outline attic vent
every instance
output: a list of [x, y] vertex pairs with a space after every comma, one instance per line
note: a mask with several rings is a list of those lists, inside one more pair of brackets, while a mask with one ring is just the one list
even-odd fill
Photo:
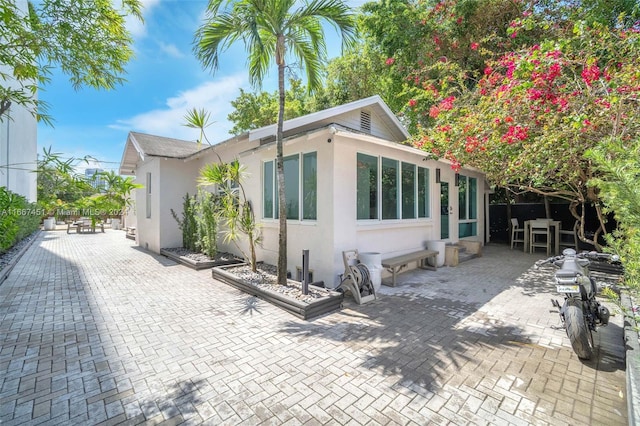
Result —
[[365, 111], [361, 111], [360, 114], [360, 123], [361, 131], [367, 133], [371, 134], [371, 115], [370, 113]]

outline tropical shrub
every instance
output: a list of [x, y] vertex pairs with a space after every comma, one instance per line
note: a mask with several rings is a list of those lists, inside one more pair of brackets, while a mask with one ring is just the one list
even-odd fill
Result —
[[[229, 163], [212, 163], [205, 166], [200, 172], [199, 184], [203, 186], [215, 185], [220, 194], [219, 211], [220, 218], [224, 219], [225, 231], [225, 241], [233, 243], [250, 265], [253, 271], [256, 272], [257, 261], [256, 256], [256, 247], [261, 241], [261, 235], [260, 228], [255, 219], [251, 202], [247, 200], [243, 184], [245, 169], [235, 160]], [[241, 234], [247, 238], [249, 249], [249, 254], [240, 246], [239, 242]]]
[[171, 214], [177, 222], [182, 232], [183, 242], [183, 247], [194, 252], [201, 252], [211, 258], [215, 256], [217, 252], [218, 217], [220, 212], [218, 197], [204, 190], [200, 189], [197, 195], [191, 196], [187, 193], [184, 198], [183, 207], [182, 218], [178, 217], [177, 213], [171, 208]]
[[18, 242], [31, 234], [38, 229], [42, 215], [40, 210], [35, 203], [29, 203], [25, 197], [14, 193], [6, 189], [6, 187], [0, 187], [0, 254], [4, 253], [12, 247]]
[[640, 289], [640, 190], [637, 185], [640, 178], [640, 139], [632, 141], [625, 142], [620, 139], [612, 139], [592, 150], [587, 154], [588, 158], [594, 161], [596, 167], [603, 175], [597, 179], [592, 180], [591, 184], [599, 190], [599, 194], [604, 203], [606, 212], [613, 212], [615, 218], [618, 225], [616, 230], [605, 237], [608, 245], [606, 250], [619, 255], [625, 268], [625, 283], [634, 289]]
[[184, 198], [183, 204], [182, 219], [180, 219], [175, 211], [171, 208], [171, 213], [175, 220], [178, 222], [179, 228], [182, 232], [183, 240], [183, 247], [191, 251], [197, 252], [199, 251], [197, 234], [196, 205], [196, 196], [191, 196], [187, 193]]

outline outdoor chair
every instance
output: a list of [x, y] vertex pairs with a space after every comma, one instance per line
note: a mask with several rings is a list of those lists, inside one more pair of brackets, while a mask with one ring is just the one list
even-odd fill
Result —
[[562, 249], [562, 247], [572, 248], [576, 250], [578, 249], [578, 238], [577, 233], [578, 229], [578, 221], [575, 221], [574, 225], [572, 230], [562, 230], [564, 229], [559, 230], [559, 245]]
[[521, 229], [517, 218], [511, 218], [511, 249], [513, 249], [516, 243], [525, 243], [524, 237], [525, 231], [522, 227]]
[[530, 251], [532, 254], [536, 248], [545, 248], [546, 250], [547, 256], [549, 256], [551, 252], [551, 244], [550, 221], [547, 219], [538, 219], [530, 221], [530, 233], [529, 237]]

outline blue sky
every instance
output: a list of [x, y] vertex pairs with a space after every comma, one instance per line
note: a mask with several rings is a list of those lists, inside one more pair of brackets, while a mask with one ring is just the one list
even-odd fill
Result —
[[[38, 152], [44, 147], [52, 147], [53, 151], [78, 158], [89, 155], [101, 161], [84, 167], [98, 167], [117, 171], [129, 130], [195, 141], [198, 132], [182, 125], [185, 112], [195, 107], [208, 109], [215, 123], [207, 129], [209, 139], [216, 142], [226, 139], [232, 126], [226, 118], [231, 110], [230, 101], [238, 97], [240, 88], [251, 91], [246, 70], [246, 54], [242, 43], [235, 44], [221, 56], [220, 68], [214, 75], [204, 70], [192, 53], [193, 34], [202, 21], [207, 2], [199, 0], [144, 0], [144, 24], [131, 20], [128, 27], [134, 38], [135, 58], [127, 64], [126, 83], [110, 91], [97, 91], [89, 88], [73, 89], [64, 74], [54, 73], [50, 82], [39, 92], [39, 97], [50, 104], [49, 114], [54, 118], [54, 127], [40, 123], [38, 129]], [[327, 45], [331, 57], [340, 53], [340, 40], [333, 28], [326, 28]], [[264, 82], [263, 90], [275, 91], [277, 77], [274, 69]], [[357, 0], [348, 3], [358, 6], [365, 2]]]

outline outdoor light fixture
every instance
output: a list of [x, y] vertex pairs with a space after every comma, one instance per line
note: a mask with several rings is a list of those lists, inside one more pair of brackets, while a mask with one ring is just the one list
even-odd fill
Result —
[[440, 168], [436, 168], [435, 173], [435, 179], [436, 183], [440, 183], [441, 181], [441, 172]]
[[455, 186], [458, 187], [459, 185], [459, 180], [460, 176], [459, 173], [456, 173], [455, 176]]

